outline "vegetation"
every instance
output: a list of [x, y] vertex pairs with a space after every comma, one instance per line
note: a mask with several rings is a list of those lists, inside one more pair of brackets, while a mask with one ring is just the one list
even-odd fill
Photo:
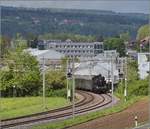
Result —
[[2, 92], [2, 96], [12, 96], [14, 95], [13, 93], [15, 92], [15, 96], [25, 96], [30, 95], [34, 96], [39, 94], [39, 89], [41, 85], [40, 78], [40, 74], [38, 62], [35, 57], [32, 56], [28, 53], [22, 50], [27, 47], [25, 46], [27, 45], [25, 41], [20, 38], [16, 39], [18, 40], [14, 40], [13, 48], [9, 49], [9, 50], [7, 54], [5, 59], [4, 57], [4, 68], [3, 66], [0, 70], [0, 89]]
[[147, 24], [142, 26], [138, 29], [137, 38], [137, 40], [141, 40], [148, 36], [150, 36], [150, 25]]
[[6, 36], [13, 37], [17, 34], [15, 33], [20, 33], [25, 37], [27, 37], [29, 33], [31, 33], [37, 35], [41, 35], [49, 33], [55, 33], [53, 34], [64, 33], [68, 33], [84, 35], [95, 35], [98, 37], [102, 36], [107, 37], [111, 37], [127, 31], [131, 34], [131, 37], [136, 37], [136, 33], [138, 29], [140, 26], [148, 23], [148, 15], [142, 14], [117, 13], [109, 11], [88, 10], [58, 9], [31, 9], [21, 8], [5, 7], [1, 7], [1, 15], [2, 21], [1, 19], [2, 25], [2, 34]]
[[46, 34], [39, 36], [39, 39], [49, 39], [47, 40], [51, 39], [54, 40], [58, 39], [56, 40], [67, 41], [65, 40], [69, 39], [74, 42], [92, 42], [96, 41], [96, 37], [94, 36], [88, 35], [88, 36], [76, 34], [66, 33], [61, 33], [55, 34], [50, 33]]
[[47, 110], [54, 109], [59, 107], [59, 108], [70, 104], [65, 98], [59, 97], [47, 97], [46, 100], [46, 105], [47, 109], [44, 109], [43, 103], [42, 101], [42, 97], [17, 97], [12, 98], [1, 98], [1, 104], [2, 102], [0, 113], [0, 118], [3, 119], [16, 117], [26, 115], [32, 114], [40, 112], [44, 111], [42, 110]]
[[59, 70], [58, 71], [54, 70], [49, 70], [48, 72], [47, 70], [46, 77], [46, 95], [49, 96], [53, 96], [66, 97], [66, 88], [65, 90], [66, 86], [66, 76], [64, 72]]
[[125, 56], [125, 47], [124, 40], [118, 37], [114, 37], [112, 38], [108, 38], [104, 40], [104, 49], [107, 50], [117, 50], [118, 53], [119, 51], [120, 56]]
[[[128, 78], [127, 85], [128, 85], [127, 89], [127, 93], [128, 99], [135, 96], [144, 96], [148, 95], [148, 78], [143, 80], [141, 80], [138, 78], [137, 67], [137, 62], [129, 60], [128, 63], [128, 76], [127, 80]], [[122, 96], [124, 93], [123, 94], [124, 90], [125, 87], [120, 83], [116, 92], [118, 92], [116, 93], [120, 95], [118, 96]]]
[[10, 38], [9, 38], [6, 36], [0, 36], [0, 58], [6, 57], [4, 56], [7, 54], [8, 50], [9, 49], [11, 45]]

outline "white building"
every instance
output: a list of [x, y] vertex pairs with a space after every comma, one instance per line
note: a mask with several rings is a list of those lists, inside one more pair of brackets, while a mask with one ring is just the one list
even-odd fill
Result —
[[150, 53], [138, 53], [138, 70], [140, 71], [138, 71], [140, 79], [145, 79], [148, 75], [148, 73], [150, 69], [149, 65], [150, 63], [148, 60], [148, 57]]
[[38, 42], [38, 46], [42, 48], [48, 49], [52, 49], [57, 51], [67, 56], [68, 57], [78, 57], [76, 58], [85, 57], [93, 57], [99, 54], [99, 53], [103, 53], [104, 48], [103, 47], [103, 42], [72, 42], [72, 41], [68, 39], [69, 40], [64, 41], [58, 40], [41, 40]]

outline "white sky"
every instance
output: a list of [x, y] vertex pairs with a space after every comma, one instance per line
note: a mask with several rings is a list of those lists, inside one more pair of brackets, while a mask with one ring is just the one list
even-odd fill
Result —
[[0, 0], [0, 5], [9, 6], [25, 7], [42, 8], [66, 8], [73, 9], [71, 8], [78, 9], [93, 9], [106, 10], [110, 10], [118, 12], [128, 12], [145, 13], [150, 13], [150, 0]]

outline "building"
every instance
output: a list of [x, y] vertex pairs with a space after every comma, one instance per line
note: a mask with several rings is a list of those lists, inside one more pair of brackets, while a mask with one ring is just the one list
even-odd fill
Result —
[[67, 40], [63, 42], [64, 41], [56, 40], [40, 40], [38, 44], [39, 47], [41, 48], [48, 49], [52, 49], [57, 51], [69, 57], [74, 57], [72, 56], [80, 58], [81, 57], [93, 57], [99, 54], [99, 53], [103, 53], [103, 42], [72, 42], [71, 40]]
[[138, 70], [140, 71], [138, 71], [140, 79], [144, 79], [148, 76], [150, 68], [149, 64], [150, 66], [150, 61], [148, 60], [149, 56], [150, 53], [138, 53]]
[[42, 67], [44, 61], [45, 66], [49, 67], [50, 68], [57, 69], [61, 68], [62, 57], [63, 59], [65, 56], [65, 55], [58, 52], [54, 50], [48, 49], [50, 50], [44, 50], [32, 49], [30, 48], [25, 50], [30, 53], [32, 55], [36, 57], [39, 62], [40, 66]]

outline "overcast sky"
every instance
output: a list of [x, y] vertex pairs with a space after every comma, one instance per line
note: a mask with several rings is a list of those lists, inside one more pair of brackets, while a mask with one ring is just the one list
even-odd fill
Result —
[[78, 9], [92, 9], [107, 10], [111, 10], [117, 12], [128, 12], [145, 13], [150, 13], [150, 0], [0, 0], [0, 5], [9, 6], [25, 7], [42, 8], [66, 8], [73, 9], [71, 8]]

